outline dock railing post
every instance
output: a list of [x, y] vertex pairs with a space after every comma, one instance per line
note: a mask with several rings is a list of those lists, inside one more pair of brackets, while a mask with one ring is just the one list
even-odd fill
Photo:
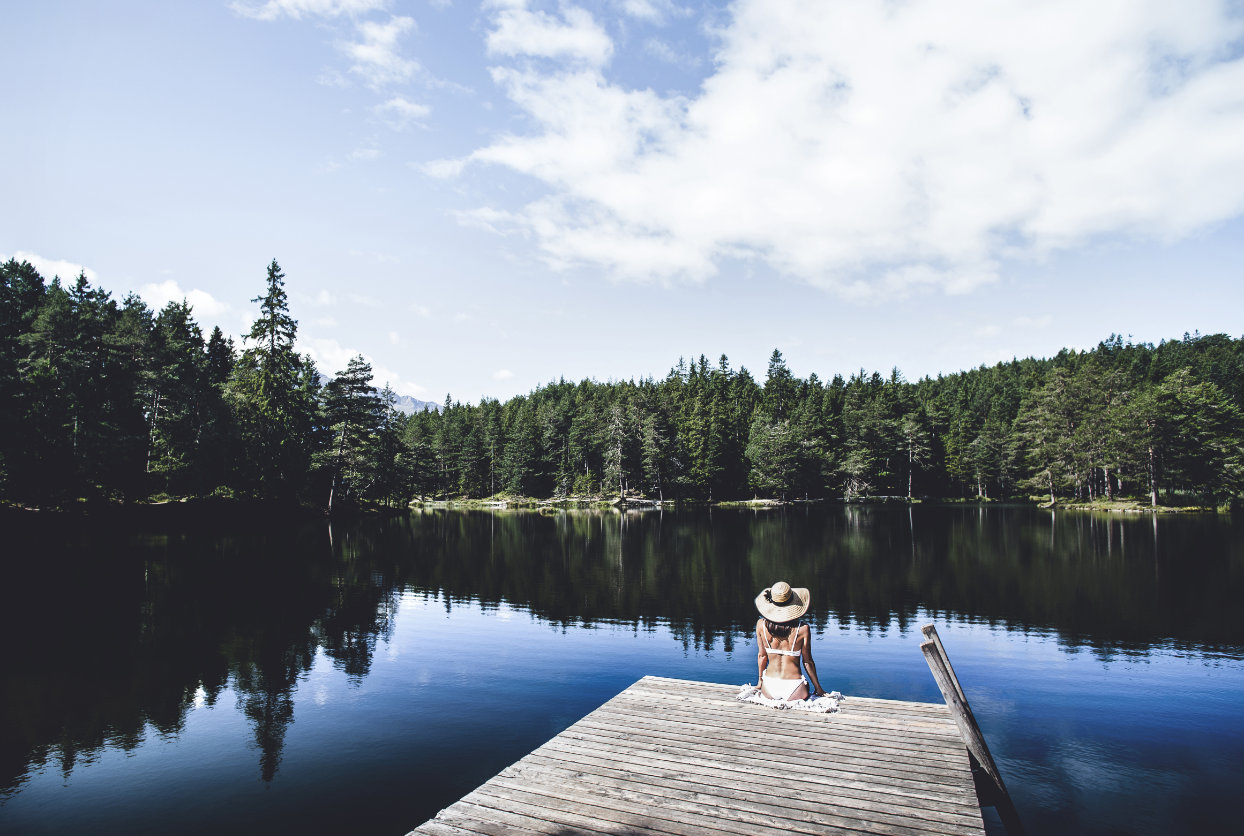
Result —
[[921, 649], [961, 735], [966, 747], [989, 778], [998, 794], [999, 802], [996, 806], [1010, 836], [1020, 836], [1024, 832], [1007, 789], [948, 657], [934, 625], [929, 624], [922, 627], [922, 633], [927, 640], [921, 644]]

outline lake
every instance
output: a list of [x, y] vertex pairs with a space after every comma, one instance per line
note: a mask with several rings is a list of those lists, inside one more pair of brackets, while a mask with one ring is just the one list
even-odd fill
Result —
[[1244, 525], [1226, 516], [1059, 513], [1023, 507], [830, 506], [783, 509], [549, 513], [430, 510], [349, 524], [183, 525], [147, 528], [57, 518], [8, 525], [0, 624], [6, 652], [0, 703], [0, 831], [7, 833], [404, 833], [646, 674], [737, 684], [756, 680], [753, 596], [778, 579], [811, 588], [814, 650], [823, 685], [848, 695], [941, 702], [920, 649], [920, 625], [935, 622], [1026, 826], [1032, 834], [1155, 834], [1234, 831], [1239, 822], [1229, 801], [1244, 783]]

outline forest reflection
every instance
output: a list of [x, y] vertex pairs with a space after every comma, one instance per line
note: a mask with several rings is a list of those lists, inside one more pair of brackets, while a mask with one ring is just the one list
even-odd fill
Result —
[[456, 606], [515, 607], [564, 630], [606, 621], [646, 630], [666, 629], [687, 648], [732, 650], [751, 633], [755, 590], [783, 578], [814, 590], [810, 619], [819, 631], [834, 623], [863, 631], [912, 630], [926, 619], [985, 622], [1017, 631], [1054, 631], [1066, 649], [1143, 654], [1156, 645], [1186, 647], [1197, 652], [1236, 652], [1244, 637], [1238, 601], [1244, 589], [1244, 538], [1229, 518], [1054, 514], [1027, 508], [962, 509], [877, 506], [746, 511], [722, 510], [671, 513], [419, 511], [391, 519], [224, 532], [204, 527], [137, 536], [120, 529], [65, 532], [54, 524], [22, 525], [10, 534], [9, 576], [0, 621], [11, 654], [0, 699], [0, 799], [19, 790], [27, 771], [51, 764], [65, 774], [109, 748], [133, 751], [149, 735], [178, 735], [196, 703], [214, 704], [231, 688], [251, 728], [262, 780], [270, 782], [279, 771], [286, 732], [295, 717], [294, 690], [320, 653], [356, 684], [368, 676], [378, 642], [391, 637], [399, 597], [407, 591]]
[[418, 559], [409, 562], [411, 584], [457, 600], [514, 604], [558, 625], [604, 620], [646, 626], [665, 625], [690, 647], [709, 648], [749, 634], [755, 619], [750, 602], [756, 590], [781, 577], [814, 589], [811, 618], [819, 629], [831, 621], [877, 631], [895, 624], [905, 632], [913, 619], [934, 616], [1004, 625], [1010, 629], [1057, 631], [1067, 647], [1144, 650], [1155, 643], [1208, 647], [1239, 644], [1244, 627], [1232, 604], [1244, 584], [1244, 546], [1237, 527], [1214, 515], [1175, 518], [1038, 512], [1028, 508], [921, 509], [859, 506], [842, 508], [752, 512], [745, 511], [540, 514], [428, 511], [372, 529], [366, 536], [393, 538]]

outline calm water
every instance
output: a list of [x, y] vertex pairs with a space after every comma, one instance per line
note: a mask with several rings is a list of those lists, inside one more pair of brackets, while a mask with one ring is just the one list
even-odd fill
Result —
[[752, 597], [778, 578], [812, 589], [816, 657], [825, 687], [861, 696], [940, 701], [919, 648], [921, 624], [935, 621], [1027, 826], [1035, 834], [1234, 832], [1233, 802], [1244, 780], [1244, 525], [1219, 516], [1113, 517], [1023, 509], [829, 508], [805, 511], [564, 514], [433, 512], [330, 528], [324, 523], [268, 530], [64, 531], [64, 523], [7, 530], [0, 621], [5, 666], [0, 699], [0, 832], [15, 833], [404, 833], [646, 673], [737, 684], [755, 679]]

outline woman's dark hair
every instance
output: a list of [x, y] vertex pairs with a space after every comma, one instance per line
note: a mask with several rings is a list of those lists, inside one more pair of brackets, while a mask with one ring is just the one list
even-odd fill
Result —
[[781, 623], [774, 622], [766, 618], [764, 619], [766, 630], [769, 634], [778, 637], [785, 637], [790, 634], [793, 628], [797, 628], [801, 622], [798, 620]]

